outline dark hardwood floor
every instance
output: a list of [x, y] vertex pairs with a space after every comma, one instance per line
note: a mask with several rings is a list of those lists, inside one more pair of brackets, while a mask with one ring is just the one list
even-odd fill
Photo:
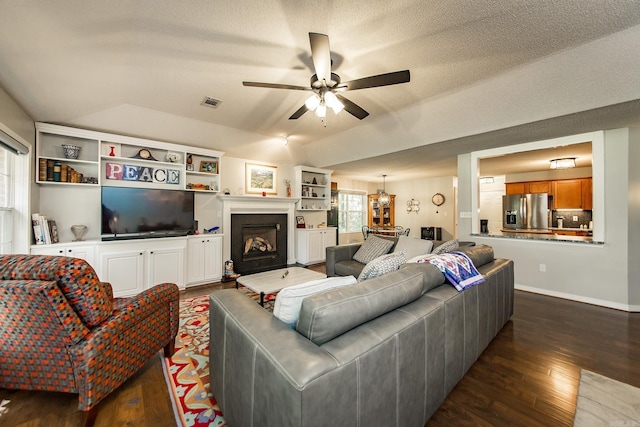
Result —
[[[640, 388], [640, 313], [630, 313], [523, 292], [516, 291], [514, 315], [452, 392], [427, 425], [432, 426], [504, 426], [572, 426], [581, 368], [587, 369]], [[153, 358], [141, 371], [101, 402], [95, 427], [143, 426], [175, 426], [174, 417], [159, 358]], [[77, 395], [58, 393], [0, 390], [0, 401], [10, 400], [0, 407], [0, 426], [38, 427], [73, 427], [79, 425], [81, 417], [77, 410]], [[232, 284], [217, 283], [184, 291], [180, 298], [188, 298], [209, 293]], [[322, 264], [312, 268], [324, 272]]]

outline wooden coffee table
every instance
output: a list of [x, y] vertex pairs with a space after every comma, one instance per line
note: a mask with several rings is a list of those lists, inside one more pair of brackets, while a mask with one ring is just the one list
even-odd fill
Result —
[[260, 305], [264, 306], [264, 297], [266, 294], [278, 292], [284, 288], [304, 283], [308, 281], [326, 278], [326, 274], [320, 273], [306, 268], [298, 267], [285, 268], [247, 275], [236, 278], [236, 287], [240, 284], [260, 295]]

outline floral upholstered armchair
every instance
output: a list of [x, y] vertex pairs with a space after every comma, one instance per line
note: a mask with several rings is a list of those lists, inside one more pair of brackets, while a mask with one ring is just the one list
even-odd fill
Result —
[[77, 258], [28, 255], [0, 255], [0, 388], [57, 391], [79, 394], [79, 411], [92, 411], [101, 400], [144, 366], [151, 357], [164, 347], [164, 356], [172, 355], [178, 327], [179, 304], [179, 290], [175, 284], [159, 284], [131, 298], [113, 298], [111, 285], [100, 281], [93, 269], [86, 261]]

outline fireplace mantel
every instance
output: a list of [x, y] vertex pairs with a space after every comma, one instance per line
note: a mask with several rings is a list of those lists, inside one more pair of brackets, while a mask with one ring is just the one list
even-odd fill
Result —
[[287, 264], [296, 264], [295, 251], [295, 203], [299, 200], [295, 198], [272, 197], [252, 196], [228, 195], [217, 195], [218, 199], [222, 202], [222, 230], [225, 236], [223, 240], [223, 248], [222, 252], [223, 260], [227, 260], [231, 258], [231, 214], [262, 213], [283, 213], [288, 215], [287, 220], [287, 227], [288, 231], [287, 240]]

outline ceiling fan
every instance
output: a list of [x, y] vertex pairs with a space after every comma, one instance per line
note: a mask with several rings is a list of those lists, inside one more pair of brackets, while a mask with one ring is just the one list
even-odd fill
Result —
[[316, 115], [322, 118], [326, 117], [326, 108], [330, 108], [337, 114], [343, 109], [357, 118], [361, 120], [368, 116], [368, 112], [353, 102], [338, 93], [339, 92], [405, 83], [410, 81], [410, 71], [406, 70], [376, 75], [354, 80], [342, 82], [339, 76], [331, 71], [331, 61], [328, 35], [316, 33], [309, 33], [313, 65], [316, 73], [311, 78], [309, 87], [283, 84], [266, 83], [243, 81], [243, 86], [296, 90], [311, 91], [315, 94], [307, 99], [304, 105], [291, 115], [290, 120], [296, 120], [309, 110], [315, 111]]

